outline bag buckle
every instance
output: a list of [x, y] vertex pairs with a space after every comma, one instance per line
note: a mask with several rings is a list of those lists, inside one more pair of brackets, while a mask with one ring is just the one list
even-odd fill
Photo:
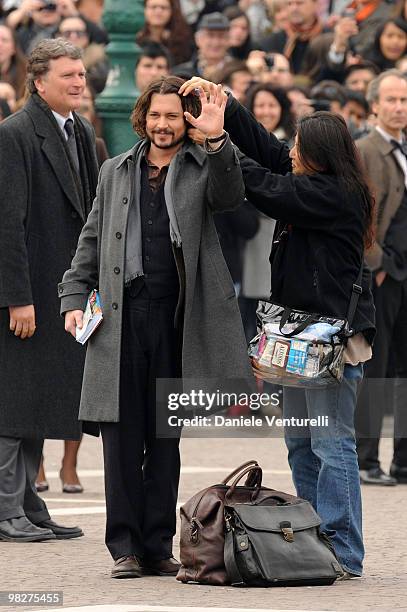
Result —
[[363, 291], [361, 286], [355, 283], [354, 285], [353, 283], [353, 292], [360, 294], [358, 295], [362, 294], [362, 290]]
[[247, 535], [242, 535], [237, 538], [238, 550], [243, 551], [248, 550], [249, 546], [249, 542], [248, 537]]
[[192, 517], [190, 527], [190, 539], [191, 543], [196, 544], [198, 543], [199, 537], [199, 530], [203, 528], [203, 526], [199, 520], [195, 517]]
[[294, 542], [294, 534], [293, 530], [289, 521], [284, 521], [280, 523], [280, 528], [283, 534], [283, 536], [286, 541], [291, 543]]
[[231, 514], [227, 513], [226, 515], [225, 513], [225, 521], [226, 529], [228, 532], [232, 530], [233, 530], [233, 528], [231, 524]]

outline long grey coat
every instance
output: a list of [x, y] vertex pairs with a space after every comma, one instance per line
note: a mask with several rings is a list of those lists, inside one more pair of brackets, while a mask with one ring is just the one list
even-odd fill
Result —
[[[57, 285], [70, 263], [75, 252], [79, 236], [90, 209], [83, 211], [75, 184], [64, 137], [48, 106], [34, 94], [24, 107], [0, 125], [0, 435], [24, 438], [78, 439], [81, 432], [78, 416], [85, 352], [81, 346], [71, 341], [65, 332], [59, 313], [60, 304], [56, 292]], [[9, 306], [34, 304], [37, 328], [32, 338], [22, 340], [9, 331]], [[75, 116], [75, 121], [81, 124], [84, 133], [83, 150], [87, 158], [93, 185], [96, 186], [98, 170], [93, 129], [85, 119]]]
[[[186, 279], [181, 278], [181, 292], [185, 291], [182, 366], [183, 378], [251, 377], [245, 339], [233, 284], [221, 251], [211, 211], [221, 211], [237, 207], [243, 202], [244, 188], [238, 159], [229, 139], [218, 152], [209, 154], [197, 145], [187, 144], [178, 152], [172, 184], [168, 190], [172, 196], [181, 236]], [[92, 288], [99, 287], [105, 320], [88, 342], [79, 418], [90, 421], [119, 421], [119, 387], [126, 228], [131, 196], [131, 179], [134, 175], [133, 156], [141, 142], [132, 149], [102, 165], [94, 206], [80, 237], [76, 254], [59, 287], [62, 313], [72, 309], [84, 309], [87, 294]]]

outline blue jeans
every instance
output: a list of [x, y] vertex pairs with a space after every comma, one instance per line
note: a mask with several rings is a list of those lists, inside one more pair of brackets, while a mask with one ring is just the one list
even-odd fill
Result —
[[363, 366], [346, 365], [343, 381], [337, 386], [318, 389], [284, 388], [284, 418], [315, 418], [321, 415], [328, 417], [328, 426], [311, 427], [300, 423], [293, 427], [285, 427], [285, 438], [288, 451], [288, 458], [298, 496], [309, 501], [323, 520], [321, 528], [331, 539], [340, 563], [346, 571], [356, 575], [361, 575], [364, 552], [362, 533], [362, 510], [360, 485], [354, 426], [354, 416], [357, 385], [363, 374]]

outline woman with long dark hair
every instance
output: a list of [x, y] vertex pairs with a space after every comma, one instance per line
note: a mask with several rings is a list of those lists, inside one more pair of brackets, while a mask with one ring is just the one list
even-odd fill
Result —
[[284, 90], [267, 83], [259, 83], [250, 88], [246, 95], [245, 105], [254, 115], [257, 120], [264, 126], [267, 131], [271, 132], [280, 139], [290, 141], [294, 134], [294, 118], [292, 113], [290, 100]]
[[370, 51], [366, 52], [365, 58], [372, 62], [379, 67], [381, 72], [382, 71], [396, 67], [396, 62], [400, 60], [407, 53], [407, 22], [403, 19], [399, 17], [387, 20], [377, 29], [372, 47]]
[[136, 37], [137, 44], [142, 44], [147, 40], [151, 40], [159, 43], [163, 45], [169, 50], [173, 66], [189, 60], [192, 54], [193, 49], [192, 32], [181, 12], [179, 0], [144, 0], [144, 6], [145, 24]]
[[[342, 117], [326, 112], [318, 112], [299, 120], [295, 142], [291, 150], [264, 129], [247, 110], [230, 97], [225, 114], [225, 127], [238, 148], [253, 159], [242, 157], [241, 162], [247, 197], [261, 212], [278, 220], [271, 255], [271, 300], [288, 307], [339, 318], [347, 318], [350, 299], [359, 275], [366, 247], [371, 246], [374, 202], [365, 179], [356, 149]], [[343, 579], [362, 575], [363, 548], [361, 496], [354, 427], [357, 384], [363, 374], [362, 364], [371, 357], [371, 345], [374, 335], [374, 310], [368, 272], [362, 278], [362, 289], [352, 326], [354, 334], [346, 346], [344, 379], [336, 385], [317, 389], [285, 388], [283, 409], [285, 418], [313, 419], [321, 415], [328, 416], [326, 427], [311, 426], [307, 421], [285, 430], [289, 461], [298, 495], [310, 501], [323, 520], [321, 528], [330, 537], [344, 572]], [[186, 94], [198, 85], [207, 89], [212, 85], [195, 77], [180, 89]]]
[[230, 46], [228, 52], [234, 59], [246, 60], [253, 48], [251, 40], [250, 27], [250, 20], [246, 13], [237, 6], [233, 5], [226, 8], [222, 13], [228, 18], [230, 25], [229, 34]]

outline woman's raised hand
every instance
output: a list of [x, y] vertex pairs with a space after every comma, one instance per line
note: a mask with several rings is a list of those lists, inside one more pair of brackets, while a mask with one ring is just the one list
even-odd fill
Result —
[[209, 98], [201, 87], [194, 86], [193, 89], [198, 89], [201, 103], [201, 114], [196, 118], [186, 111], [184, 113], [185, 118], [191, 125], [199, 130], [208, 138], [215, 138], [219, 136], [223, 133], [224, 115], [227, 99], [226, 94], [222, 91], [222, 86], [209, 83]]

